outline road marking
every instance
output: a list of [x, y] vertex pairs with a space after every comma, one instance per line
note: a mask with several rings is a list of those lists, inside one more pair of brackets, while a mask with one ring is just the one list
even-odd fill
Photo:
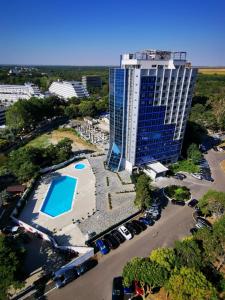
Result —
[[48, 294], [54, 290], [55, 288], [56, 290], [56, 286], [54, 287], [45, 293], [44, 296]]

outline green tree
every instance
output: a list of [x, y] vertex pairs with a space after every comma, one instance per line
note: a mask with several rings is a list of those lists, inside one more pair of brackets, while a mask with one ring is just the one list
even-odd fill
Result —
[[138, 177], [136, 185], [135, 184], [136, 190], [136, 196], [134, 202], [135, 206], [136, 206], [140, 209], [146, 208], [150, 206], [152, 202], [152, 193], [150, 187], [150, 179], [147, 175], [143, 174]]
[[6, 125], [10, 128], [14, 129], [19, 132], [30, 127], [30, 124], [34, 122], [32, 122], [32, 117], [27, 110], [25, 104], [26, 101], [22, 100], [19, 100], [16, 102], [7, 109], [6, 114]]
[[95, 109], [95, 105], [93, 101], [87, 100], [86, 101], [82, 101], [79, 105], [79, 111], [82, 117], [83, 116], [88, 116], [92, 117], [94, 116], [96, 111]]
[[150, 255], [151, 262], [152, 261], [158, 263], [158, 265], [162, 266], [164, 268], [169, 272], [171, 272], [175, 266], [176, 257], [174, 249], [170, 248], [158, 248], [154, 250], [153, 249]]
[[66, 107], [65, 108], [65, 113], [70, 119], [77, 118], [79, 115], [79, 106], [74, 104], [72, 104]]
[[214, 300], [218, 299], [216, 290], [215, 289], [202, 273], [192, 268], [183, 267], [179, 270], [176, 270], [172, 276], [169, 279], [165, 286], [166, 289], [169, 294], [170, 298], [174, 300], [206, 300], [206, 299], [210, 300]]
[[211, 188], [207, 193], [203, 195], [203, 196], [199, 201], [198, 206], [203, 214], [206, 215], [213, 215], [220, 216], [224, 213], [225, 209], [225, 193], [223, 192], [219, 192], [215, 190], [211, 190]]
[[200, 160], [202, 157], [202, 155], [198, 148], [197, 144], [192, 143], [188, 148], [187, 151], [187, 158], [192, 160], [194, 164], [198, 164]]
[[150, 293], [152, 293], [153, 289], [156, 288], [163, 286], [167, 278], [168, 274], [166, 270], [162, 267], [156, 263], [147, 258], [139, 258], [135, 257], [124, 266], [123, 271], [123, 281], [125, 286], [130, 286], [134, 280], [136, 280], [144, 291], [143, 297], [141, 298], [146, 299]]
[[57, 155], [55, 161], [54, 159], [54, 163], [59, 163], [69, 159], [71, 155], [72, 151], [72, 145], [73, 141], [68, 138], [64, 138], [59, 142], [58, 143], [55, 147], [56, 147], [56, 151]]
[[9, 193], [5, 190], [4, 190], [0, 192], [0, 208], [2, 204], [4, 205], [8, 203], [10, 198]]
[[178, 268], [180, 268], [184, 266], [191, 268], [199, 269], [203, 266], [202, 253], [196, 241], [192, 239], [185, 239], [187, 240], [180, 241], [176, 241], [175, 244], [175, 248], [174, 248], [176, 256], [176, 260], [175, 263]]
[[19, 272], [21, 272], [22, 264], [22, 253], [20, 249], [16, 248], [10, 239], [1, 235], [0, 236], [0, 300], [4, 300], [8, 298], [7, 295], [8, 289], [12, 286], [15, 288], [21, 287], [21, 283], [19, 282], [18, 277]]

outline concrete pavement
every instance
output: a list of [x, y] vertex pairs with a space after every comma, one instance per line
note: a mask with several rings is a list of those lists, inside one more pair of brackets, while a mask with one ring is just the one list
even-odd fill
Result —
[[111, 289], [113, 277], [120, 275], [122, 272], [123, 267], [128, 260], [135, 256], [148, 256], [152, 249], [165, 246], [172, 246], [175, 240], [180, 239], [189, 234], [189, 230], [193, 226], [192, 209], [186, 206], [184, 207], [176, 206], [169, 204], [162, 212], [162, 217], [153, 227], [149, 227], [146, 231], [137, 236], [134, 237], [133, 240], [127, 241], [117, 249], [112, 251], [107, 255], [100, 259], [98, 266], [88, 272], [62, 289], [55, 289], [47, 295], [47, 298], [51, 300], [65, 299], [70, 300], [74, 299], [79, 300], [111, 300]]

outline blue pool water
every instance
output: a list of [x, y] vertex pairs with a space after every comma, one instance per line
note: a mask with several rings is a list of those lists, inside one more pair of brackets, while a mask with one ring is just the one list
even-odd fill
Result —
[[80, 170], [85, 168], [86, 167], [85, 164], [81, 163], [79, 163], [75, 165], [75, 169], [76, 169]]
[[41, 212], [42, 212], [52, 217], [56, 217], [70, 210], [71, 210], [74, 196], [74, 192], [76, 188], [77, 183], [77, 179], [67, 176], [62, 176], [53, 180], [49, 189], [47, 195], [41, 208]]

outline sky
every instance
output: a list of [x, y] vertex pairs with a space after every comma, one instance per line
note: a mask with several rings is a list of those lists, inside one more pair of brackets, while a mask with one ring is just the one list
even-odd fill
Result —
[[0, 64], [74, 65], [119, 65], [119, 54], [146, 49], [154, 49], [178, 51], [187, 51], [189, 60], [196, 66], [225, 66], [225, 0], [153, 0], [49, 0], [0, 0]]

